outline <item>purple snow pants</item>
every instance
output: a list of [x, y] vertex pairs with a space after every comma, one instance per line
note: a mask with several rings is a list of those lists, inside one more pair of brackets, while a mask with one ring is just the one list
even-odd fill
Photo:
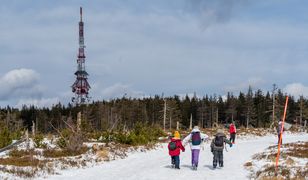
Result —
[[196, 165], [195, 166], [197, 167], [198, 165], [199, 155], [200, 149], [192, 149], [192, 166]]

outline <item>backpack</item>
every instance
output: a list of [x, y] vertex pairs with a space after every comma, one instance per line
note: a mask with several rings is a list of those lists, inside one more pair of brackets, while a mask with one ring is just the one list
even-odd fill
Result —
[[191, 137], [192, 141], [192, 145], [200, 145], [201, 143], [201, 137], [200, 132], [193, 132], [192, 135], [192, 139]]
[[169, 144], [169, 150], [171, 150], [172, 151], [177, 149], [177, 146], [175, 141], [171, 141]]
[[222, 147], [224, 142], [224, 136], [216, 136], [215, 139], [215, 146], [220, 147]]

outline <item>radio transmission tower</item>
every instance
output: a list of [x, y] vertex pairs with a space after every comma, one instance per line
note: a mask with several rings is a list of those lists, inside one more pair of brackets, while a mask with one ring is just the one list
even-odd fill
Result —
[[72, 97], [72, 102], [73, 102], [78, 105], [81, 104], [85, 104], [83, 103], [89, 102], [90, 99], [88, 95], [89, 95], [89, 89], [91, 88], [87, 80], [88, 78], [88, 74], [85, 69], [85, 58], [84, 31], [84, 24], [82, 20], [82, 7], [80, 7], [80, 13], [79, 32], [79, 46], [77, 62], [77, 70], [74, 74], [76, 75], [76, 79], [74, 83], [71, 87], [72, 87], [72, 91], [75, 95], [76, 96]]

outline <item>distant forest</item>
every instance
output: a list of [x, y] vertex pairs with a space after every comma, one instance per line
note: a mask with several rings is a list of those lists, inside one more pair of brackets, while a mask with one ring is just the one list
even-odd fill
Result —
[[[286, 96], [281, 90], [277, 90], [273, 99], [272, 92], [263, 92], [259, 89], [254, 92], [250, 87], [246, 93], [239, 92], [238, 97], [229, 92], [224, 100], [222, 96], [210, 95], [206, 95], [202, 98], [194, 97], [188, 97], [180, 98], [179, 96], [167, 97], [156, 96], [152, 97], [137, 99], [124, 97], [107, 101], [97, 101], [84, 105], [79, 106], [57, 104], [50, 108], [40, 108], [32, 106], [24, 106], [20, 109], [13, 108], [8, 106], [0, 108], [0, 121], [1, 127], [7, 127], [11, 132], [27, 128], [31, 131], [31, 127], [34, 121], [36, 132], [44, 133], [54, 133], [56, 129], [63, 129], [67, 128], [68, 123], [76, 124], [77, 113], [82, 111], [82, 121], [86, 130], [91, 132], [100, 131], [117, 131], [124, 130], [128, 131], [133, 128], [138, 123], [143, 123], [152, 126], [159, 126], [168, 130], [172, 130], [176, 128], [178, 122], [180, 129], [187, 129], [190, 125], [190, 119], [192, 119], [192, 124], [205, 128], [216, 126], [219, 124], [224, 124], [229, 123], [233, 120], [238, 127], [271, 127], [282, 117]], [[305, 123], [303, 122], [308, 119], [308, 101], [305, 97], [295, 98], [291, 96], [289, 100], [286, 121], [293, 124]], [[275, 119], [273, 124], [273, 106], [274, 108], [274, 117]]]

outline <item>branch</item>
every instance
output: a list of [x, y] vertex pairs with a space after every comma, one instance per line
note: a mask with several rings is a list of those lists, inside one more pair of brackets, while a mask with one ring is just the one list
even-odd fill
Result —
[[59, 130], [52, 125], [51, 122], [47, 122], [52, 126], [53, 129], [57, 131], [60, 136], [65, 140], [67, 139], [65, 138], [64, 137]]
[[75, 134], [76, 132], [73, 127], [66, 122], [66, 121], [62, 119], [63, 122], [68, 126], [69, 126], [70, 130], [71, 129]]

